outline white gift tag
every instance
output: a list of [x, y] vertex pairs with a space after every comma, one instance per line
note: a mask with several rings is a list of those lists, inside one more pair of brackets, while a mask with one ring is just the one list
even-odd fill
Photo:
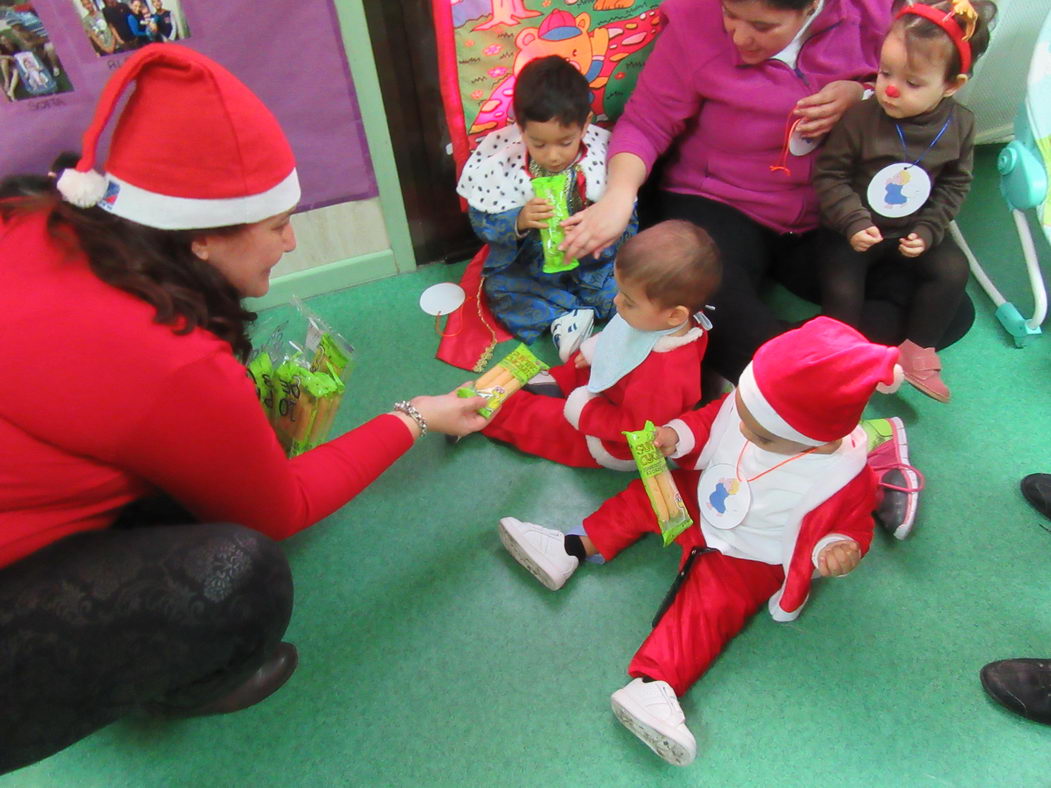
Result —
[[821, 143], [823, 136], [813, 138], [803, 137], [794, 127], [789, 139], [788, 149], [790, 154], [798, 157], [807, 155], [814, 151]]
[[465, 301], [465, 293], [459, 285], [451, 282], [446, 282], [433, 285], [428, 288], [421, 294], [419, 303], [421, 308], [425, 313], [436, 316], [447, 315], [456, 310]]
[[926, 172], [920, 167], [910, 163], [898, 162], [885, 167], [874, 175], [867, 189], [867, 198], [870, 208], [877, 213], [888, 218], [896, 218], [910, 215], [918, 210], [926, 203], [931, 191], [931, 181]]
[[738, 478], [735, 469], [728, 464], [718, 464], [706, 469], [699, 480], [697, 492], [700, 511], [705, 521], [717, 528], [727, 530], [734, 528], [741, 523], [747, 514], [751, 504], [752, 495], [748, 482]]

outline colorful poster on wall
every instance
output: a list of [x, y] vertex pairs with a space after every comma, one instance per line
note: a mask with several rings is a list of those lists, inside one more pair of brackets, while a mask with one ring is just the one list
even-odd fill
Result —
[[276, 115], [291, 140], [303, 189], [301, 209], [372, 197], [378, 193], [356, 97], [332, 0], [298, 0], [294, 3], [227, 0], [0, 0], [0, 175], [45, 172], [59, 151], [79, 150], [81, 135], [89, 122], [96, 101], [108, 77], [132, 51], [147, 44], [175, 42], [196, 49], [223, 64], [253, 89]]
[[555, 54], [566, 58], [587, 78], [592, 89], [592, 108], [600, 124], [608, 126], [620, 113], [660, 27], [659, 0], [431, 0], [438, 44], [442, 97], [458, 170], [484, 134], [513, 122], [511, 103], [516, 73], [532, 58]]

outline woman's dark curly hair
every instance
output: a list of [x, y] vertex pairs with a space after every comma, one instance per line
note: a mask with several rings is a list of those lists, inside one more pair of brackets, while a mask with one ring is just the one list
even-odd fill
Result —
[[55, 187], [55, 174], [69, 158], [65, 154], [56, 161], [51, 176], [16, 176], [0, 181], [0, 218], [8, 220], [15, 216], [41, 211], [48, 212], [47, 226], [52, 237], [73, 250], [83, 250], [92, 270], [101, 280], [150, 304], [156, 309], [155, 322], [172, 326], [175, 334], [187, 334], [200, 326], [230, 344], [236, 356], [244, 361], [252, 347], [246, 330], [257, 315], [245, 309], [236, 290], [216, 268], [198, 258], [191, 249], [192, 241], [204, 232], [211, 235], [233, 234], [243, 229], [245, 225], [200, 230], [159, 230], [123, 219], [96, 207], [80, 209], [62, 200]]

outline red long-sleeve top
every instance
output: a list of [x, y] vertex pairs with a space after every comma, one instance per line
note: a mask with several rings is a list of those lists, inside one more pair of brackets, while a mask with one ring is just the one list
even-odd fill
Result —
[[6, 362], [0, 376], [0, 567], [72, 533], [109, 527], [121, 506], [158, 489], [170, 494], [203, 521], [235, 522], [280, 540], [326, 517], [360, 492], [412, 445], [412, 433], [399, 418], [385, 414], [291, 461], [284, 456], [246, 374], [228, 344], [202, 328], [180, 336], [170, 326], [154, 323], [154, 307], [97, 279], [83, 254], [65, 249], [48, 237], [43, 213], [0, 223], [0, 357]]

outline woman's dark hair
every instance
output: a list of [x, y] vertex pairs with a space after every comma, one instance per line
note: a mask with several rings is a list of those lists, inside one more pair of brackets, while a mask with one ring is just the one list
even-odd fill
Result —
[[585, 126], [591, 111], [591, 92], [587, 80], [577, 69], [561, 56], [553, 55], [530, 60], [516, 76], [513, 100], [513, 109], [517, 123], [522, 127], [528, 122], [545, 123], [555, 119], [561, 126]]
[[152, 305], [156, 311], [155, 322], [172, 326], [175, 333], [186, 334], [201, 326], [229, 343], [238, 359], [245, 360], [251, 349], [247, 328], [257, 315], [245, 309], [236, 290], [216, 268], [198, 258], [191, 249], [192, 241], [203, 234], [216, 235], [235, 234], [245, 225], [201, 230], [160, 230], [129, 221], [96, 207], [80, 209], [62, 200], [55, 186], [55, 177], [16, 176], [0, 181], [0, 218], [7, 221], [16, 216], [39, 211], [48, 211], [47, 227], [53, 239], [70, 248], [83, 250], [92, 270], [99, 279]]
[[[930, 58], [932, 46], [943, 49], [942, 56], [946, 58], [945, 81], [950, 82], [961, 73], [962, 63], [958, 49], [944, 29], [926, 18], [913, 14], [907, 14], [896, 20], [895, 25], [904, 31], [907, 50], [911, 59], [913, 51], [919, 51]], [[992, 28], [997, 12], [997, 6], [989, 0], [972, 0], [971, 4], [978, 16], [972, 36], [968, 41], [971, 51], [971, 67], [967, 74], [973, 73], [974, 66], [979, 58], [986, 50], [990, 42]], [[935, 9], [950, 14], [952, 10], [952, 2], [941, 1], [925, 3]], [[967, 30], [967, 19], [956, 14], [955, 19], [962, 29]], [[904, 2], [899, 7], [908, 7], [912, 2]]]

